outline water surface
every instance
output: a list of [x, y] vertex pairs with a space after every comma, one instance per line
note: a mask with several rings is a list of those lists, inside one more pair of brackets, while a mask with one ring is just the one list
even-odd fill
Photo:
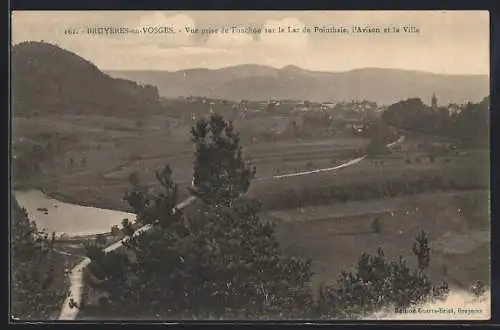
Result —
[[27, 210], [30, 219], [36, 222], [39, 229], [44, 229], [50, 232], [63, 233], [70, 236], [82, 236], [108, 232], [113, 225], [120, 225], [123, 219], [127, 218], [131, 221], [135, 219], [135, 214], [120, 211], [83, 206], [62, 202], [52, 198], [37, 190], [29, 190], [25, 191], [16, 191], [15, 196], [19, 204]]

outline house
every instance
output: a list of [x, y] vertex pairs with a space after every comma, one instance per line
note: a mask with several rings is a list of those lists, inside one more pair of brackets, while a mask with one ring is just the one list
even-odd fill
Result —
[[331, 102], [323, 102], [325, 103], [321, 103], [320, 108], [322, 111], [326, 111], [334, 108], [335, 106], [335, 104]]
[[293, 110], [295, 112], [306, 112], [310, 110], [311, 109], [307, 106], [303, 105], [298, 105], [300, 106], [296, 106]]
[[452, 103], [453, 104], [448, 105], [448, 110], [449, 114], [458, 114], [462, 111], [462, 107], [460, 105]]

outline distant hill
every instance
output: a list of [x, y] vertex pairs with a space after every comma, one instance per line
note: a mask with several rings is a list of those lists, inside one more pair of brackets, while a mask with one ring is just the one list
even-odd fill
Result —
[[12, 70], [11, 74], [13, 115], [20, 115], [53, 112], [60, 112], [84, 114], [91, 113], [123, 113], [127, 111], [142, 111], [149, 108], [158, 106], [159, 95], [155, 86], [140, 86], [135, 82], [117, 78], [113, 78], [102, 72], [92, 63], [73, 53], [51, 44], [40, 42], [24, 42], [11, 47]]
[[259, 65], [241, 65], [214, 70], [204, 69], [192, 69], [173, 72], [165, 71], [108, 71], [110, 75], [156, 86], [161, 96], [168, 98], [191, 96], [225, 99], [235, 101], [244, 100], [293, 99], [316, 101], [347, 101], [364, 99], [387, 105], [409, 98], [418, 97], [427, 102], [434, 92], [437, 96], [440, 104], [463, 103], [468, 101], [479, 102], [484, 96], [489, 94], [489, 79], [487, 75], [448, 75], [406, 70], [371, 68], [358, 69], [344, 72], [318, 72], [305, 70], [295, 66], [287, 66], [281, 69]]

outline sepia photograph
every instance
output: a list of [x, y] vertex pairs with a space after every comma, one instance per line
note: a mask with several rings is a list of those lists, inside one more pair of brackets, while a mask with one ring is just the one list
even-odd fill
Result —
[[12, 11], [11, 16], [10, 71], [11, 164], [10, 189], [10, 321], [224, 321], [489, 320], [491, 316], [490, 193], [490, 20], [488, 11]]

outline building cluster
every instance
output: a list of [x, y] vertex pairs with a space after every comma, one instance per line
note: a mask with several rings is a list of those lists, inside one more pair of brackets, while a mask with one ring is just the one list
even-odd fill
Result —
[[442, 109], [446, 109], [450, 115], [453, 114], [458, 114], [463, 110], [463, 106], [455, 103], [451, 103], [444, 107], [440, 107], [438, 104], [438, 100], [434, 92], [431, 98], [431, 109], [435, 110]]

